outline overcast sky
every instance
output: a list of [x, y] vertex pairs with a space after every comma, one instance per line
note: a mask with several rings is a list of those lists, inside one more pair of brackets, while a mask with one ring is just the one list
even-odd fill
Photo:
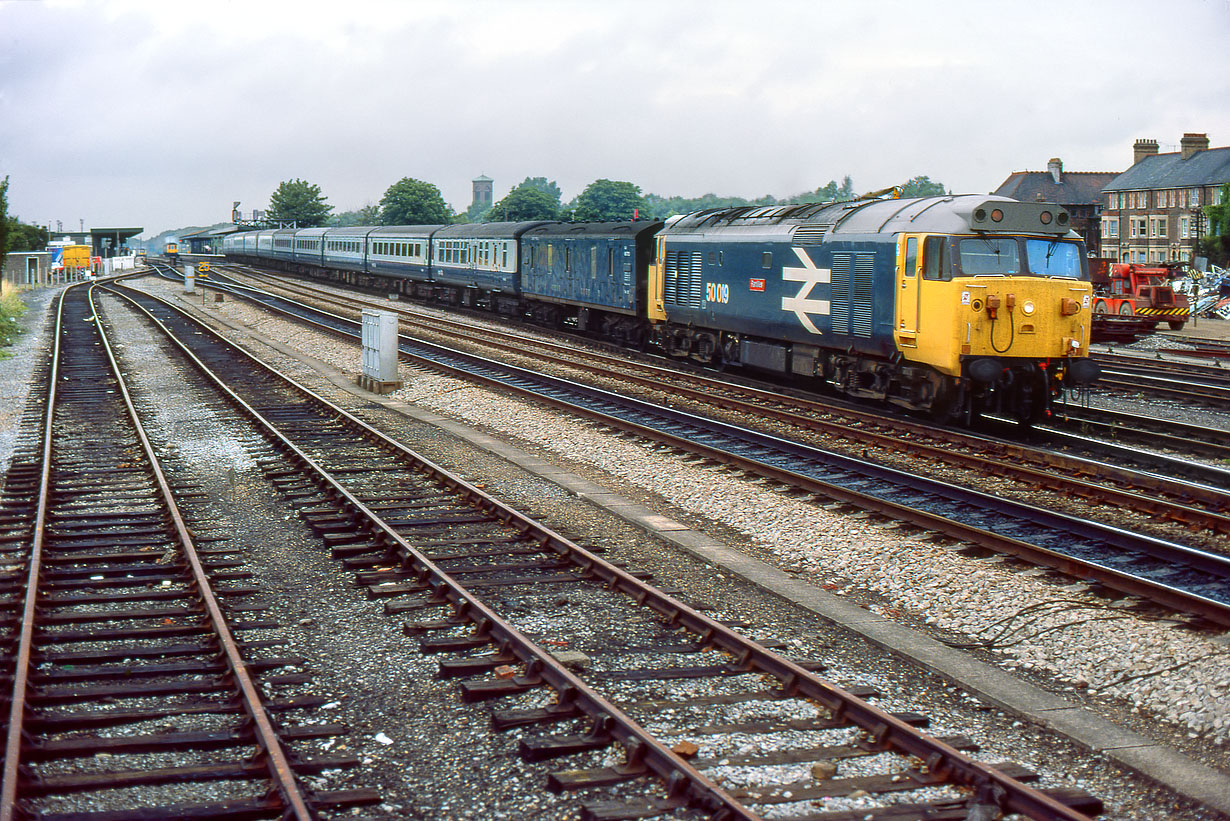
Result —
[[144, 227], [146, 237], [170, 228], [227, 221], [235, 199], [244, 213], [266, 206], [280, 182], [297, 177], [319, 185], [336, 213], [377, 202], [389, 186], [407, 175], [434, 183], [456, 210], [469, 206], [474, 176], [493, 177], [497, 199], [529, 175], [557, 180], [566, 202], [599, 177], [632, 181], [646, 193], [669, 195], [790, 196], [850, 175], [859, 193], [925, 175], [959, 193], [992, 191], [1014, 170], [1044, 170], [1050, 157], [1061, 157], [1067, 171], [1120, 171], [1130, 165], [1133, 140], [1151, 137], [1175, 151], [1183, 132], [1206, 132], [1213, 146], [1230, 145], [1230, 0], [940, 1], [608, 0], [467, 2], [107, 0], [103, 2], [0, 0], [0, 177], [10, 176], [9, 215], [51, 227]]

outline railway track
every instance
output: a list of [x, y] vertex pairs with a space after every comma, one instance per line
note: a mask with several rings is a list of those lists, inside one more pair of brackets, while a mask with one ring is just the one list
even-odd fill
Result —
[[[1123, 594], [1138, 596], [1221, 625], [1230, 623], [1230, 558], [1056, 513], [858, 460], [538, 374], [419, 341], [403, 340], [401, 351], [434, 367], [506, 390], [510, 389], [709, 459], [781, 481], [834, 502], [910, 524], [917, 528], [1059, 570]], [[357, 334], [342, 318], [308, 309], [315, 321], [337, 333]], [[1224, 490], [1207, 488], [1215, 496], [1220, 493], [1224, 507]]]
[[[495, 728], [520, 734], [519, 753], [529, 762], [581, 756], [581, 765], [549, 774], [549, 789], [581, 792], [585, 818], [630, 818], [691, 807], [713, 818], [754, 818], [769, 808], [811, 807], [858, 790], [882, 800], [885, 814], [963, 819], [980, 802], [1039, 818], [1077, 818], [1099, 809], [1096, 800], [1075, 789], [1037, 790], [1023, 784], [1034, 776], [1011, 763], [991, 767], [966, 755], [964, 738], [934, 739], [919, 731], [926, 717], [884, 711], [868, 701], [874, 693], [844, 691], [816, 675], [815, 664], [788, 658], [754, 641], [503, 504], [274, 373], [153, 297], [129, 294], [190, 347], [198, 369], [224, 372], [214, 383], [267, 437], [272, 450], [260, 460], [266, 473], [374, 597], [388, 599], [387, 612], [407, 618], [406, 633], [421, 637], [421, 652], [441, 654], [440, 676], [461, 678], [460, 693], [469, 702], [510, 696], [520, 703], [492, 714]], [[736, 766], [765, 767], [812, 761], [835, 769], [812, 786], [775, 783], [727, 789], [707, 773], [732, 765], [731, 757], [712, 754], [732, 733], [829, 732], [825, 743], [787, 753], [738, 755]], [[566, 590], [570, 615], [544, 628], [536, 619]], [[717, 680], [721, 687], [702, 698], [688, 698], [689, 682]], [[693, 746], [663, 741], [662, 734], [701, 741]], [[559, 645], [585, 649], [585, 656], [559, 653]]]
[[[1207, 466], [1180, 459], [1167, 459], [1165, 464], [1158, 465], [1161, 457], [1151, 451], [1143, 455], [1139, 449], [1123, 446], [1130, 443], [1144, 445], [1153, 449], [1161, 448], [1179, 453], [1190, 453], [1224, 465], [1230, 465], [1230, 431], [1222, 429], [1103, 408], [1068, 405], [1061, 408], [1049, 422], [1036, 429], [1043, 437], [1053, 437], [1056, 445], [1068, 445], [1068, 438], [1076, 434], [1073, 446], [1089, 451], [1099, 451], [1114, 458], [1117, 464], [1136, 464], [1147, 470], [1161, 469], [1168, 475], [1189, 477], [1192, 481], [1223, 487], [1230, 486], [1230, 471], [1220, 468], [1212, 470]], [[1091, 442], [1088, 433], [1096, 433], [1101, 442]]]
[[1190, 363], [1153, 357], [1135, 356], [1103, 352], [1094, 356], [1104, 370], [1097, 385], [1120, 392], [1142, 393], [1201, 404], [1222, 411], [1230, 410], [1230, 370], [1220, 366]]
[[54, 350], [41, 375], [48, 394], [27, 415], [27, 432], [2, 486], [0, 617], [4, 647], [5, 750], [0, 798], [0, 819], [181, 818], [310, 818], [379, 800], [373, 791], [311, 792], [300, 777], [357, 763], [347, 756], [313, 757], [296, 752], [297, 743], [333, 736], [344, 729], [290, 718], [313, 711], [324, 699], [276, 696], [278, 689], [304, 680], [301, 659], [276, 655], [279, 642], [244, 635], [278, 626], [260, 617], [263, 607], [247, 580], [238, 549], [219, 541], [196, 539], [177, 506], [175, 483], [163, 472], [138, 417], [94, 311], [91, 288], [77, 285], [60, 296]]
[[[594, 350], [585, 351], [517, 333], [486, 328], [479, 330], [465, 323], [428, 315], [385, 302], [370, 302], [385, 310], [394, 310], [413, 327], [429, 328], [460, 342], [527, 356], [602, 378], [618, 373], [620, 382], [634, 384], [650, 392], [668, 388], [672, 399], [687, 398], [706, 408], [719, 407], [743, 419], [763, 418], [821, 438], [826, 442], [841, 441], [855, 448], [874, 447], [993, 475], [1007, 475], [1028, 484], [1099, 503], [1110, 504], [1163, 520], [1217, 532], [1225, 530], [1225, 514], [1230, 501], [1224, 489], [1230, 482], [1230, 471], [1135, 450], [1127, 462], [1143, 469], [1131, 470], [1074, 455], [1070, 451], [1102, 456], [1115, 449], [1082, 433], [1081, 422], [1094, 419], [1097, 412], [1069, 405], [1055, 424], [1069, 423], [1062, 432], [1045, 425], [1032, 441], [1047, 441], [1048, 436], [1067, 452], [1061, 453], [1008, 439], [953, 429], [938, 429], [918, 422], [816, 398], [793, 395], [670, 367], [630, 361], [626, 354], [610, 355]], [[1203, 430], [1193, 427], [1166, 441], [1214, 459], [1230, 452], [1214, 430], [1202, 441]], [[344, 311], [357, 311], [356, 302], [325, 290], [295, 283], [315, 298]], [[1117, 440], [1129, 439], [1134, 429], [1121, 419], [1113, 431]], [[1153, 435], [1155, 428], [1142, 435], [1155, 447], [1167, 437]], [[1094, 423], [1082, 429], [1099, 429]]]

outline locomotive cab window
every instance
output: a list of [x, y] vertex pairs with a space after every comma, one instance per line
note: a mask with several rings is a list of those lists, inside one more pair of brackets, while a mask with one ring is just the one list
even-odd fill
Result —
[[918, 240], [912, 237], [907, 239], [905, 257], [905, 267], [904, 276], [912, 278], [916, 275], [918, 247]]
[[762, 269], [770, 269], [772, 266], [772, 252], [762, 252]]
[[1037, 239], [1026, 239], [1025, 244], [1029, 271], [1035, 275], [1082, 279], [1083, 272], [1081, 247], [1076, 243], [1057, 240]]
[[944, 280], [951, 279], [951, 268], [948, 237], [934, 236], [925, 238], [923, 249], [923, 256], [924, 266], [923, 275], [925, 279], [936, 280]]
[[964, 239], [960, 241], [959, 248], [961, 270], [966, 275], [1015, 275], [1021, 272], [1019, 245], [1016, 238], [1001, 238], [979, 237], [972, 239]]

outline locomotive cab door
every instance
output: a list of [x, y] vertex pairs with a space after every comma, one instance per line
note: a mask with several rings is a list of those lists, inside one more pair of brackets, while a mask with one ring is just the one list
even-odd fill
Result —
[[917, 336], [919, 332], [920, 308], [920, 285], [921, 273], [920, 269], [922, 237], [913, 235], [903, 235], [898, 238], [897, 269], [897, 293], [895, 315], [895, 335], [900, 348], [917, 348]]

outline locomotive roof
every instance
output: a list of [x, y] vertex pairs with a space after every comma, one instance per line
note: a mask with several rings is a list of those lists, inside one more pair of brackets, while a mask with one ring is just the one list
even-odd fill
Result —
[[[959, 234], [988, 229], [1046, 233], [1068, 233], [1066, 211], [1052, 204], [1020, 203], [1009, 198], [991, 195], [974, 194], [915, 198], [860, 200], [836, 203], [820, 203], [786, 206], [726, 208], [694, 212], [668, 221], [665, 232], [673, 234], [735, 234], [747, 239], [762, 237], [780, 238], [784, 235], [807, 235], [814, 238], [827, 234], [842, 235], [893, 234], [905, 232]], [[981, 223], [985, 228], [975, 228], [975, 216], [980, 206], [997, 203], [1013, 204], [1012, 211], [1027, 210], [1031, 216], [1042, 207], [1064, 214], [1063, 221], [1025, 225], [1029, 220], [1000, 225]]]

